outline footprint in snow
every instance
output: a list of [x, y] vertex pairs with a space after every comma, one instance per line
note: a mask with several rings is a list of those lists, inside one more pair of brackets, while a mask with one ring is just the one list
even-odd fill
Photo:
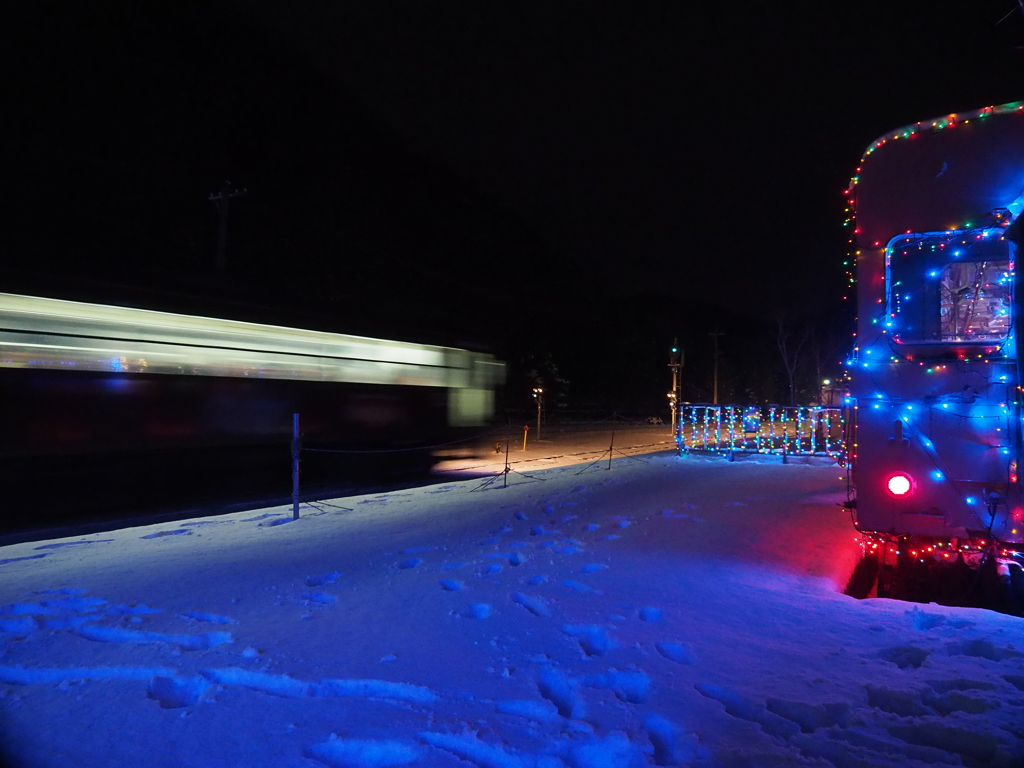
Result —
[[640, 619], [645, 622], [651, 623], [660, 621], [662, 617], [662, 609], [654, 606], [645, 606], [640, 609], [639, 616]]
[[946, 617], [939, 614], [929, 614], [925, 612], [919, 611], [916, 608], [912, 611], [906, 611], [905, 613], [911, 616], [914, 628], [920, 631], [925, 631], [933, 629], [942, 625], [945, 623]]
[[594, 625], [564, 625], [561, 630], [566, 634], [576, 639], [587, 656], [598, 656], [603, 655], [612, 649], [618, 647], [618, 643], [608, 635], [607, 631], [602, 627]]
[[687, 665], [696, 663], [696, 658], [689, 646], [679, 642], [670, 641], [655, 643], [656, 650], [665, 658], [680, 664]]
[[401, 561], [396, 565], [400, 569], [409, 569], [414, 568], [422, 564], [423, 560], [417, 557], [413, 557]]
[[688, 765], [697, 757], [704, 756], [701, 752], [697, 735], [686, 731], [682, 728], [657, 714], [652, 714], [645, 719], [643, 725], [654, 748], [654, 760], [656, 765]]
[[544, 583], [548, 581], [548, 576], [539, 574], [530, 577], [527, 581], [528, 584], [532, 586], [536, 586]]
[[550, 617], [550, 609], [544, 600], [538, 597], [535, 597], [516, 592], [511, 594], [510, 597], [513, 601], [527, 609], [530, 613], [540, 617]]
[[1024, 692], [1024, 675], [1003, 675], [1004, 679], [1019, 690]]
[[78, 628], [74, 631], [83, 638], [100, 642], [150, 644], [167, 643], [188, 651], [208, 649], [234, 641], [230, 632], [213, 632], [202, 635], [171, 635], [162, 633], [131, 630], [118, 627], [86, 625]]
[[69, 542], [62, 542], [38, 546], [34, 548], [36, 551], [43, 550], [57, 549], [72, 546], [90, 544], [109, 542], [115, 541], [112, 539], [106, 539], [102, 540], [89, 540]]
[[581, 582], [573, 580], [564, 580], [560, 583], [566, 587], [575, 591], [582, 592], [580, 593], [602, 594], [601, 592]]
[[163, 709], [181, 708], [198, 704], [206, 692], [212, 685], [208, 680], [200, 676], [186, 677], [156, 676], [151, 679], [147, 691], [148, 698], [156, 700]]
[[207, 623], [223, 625], [237, 623], [234, 619], [216, 614], [200, 612], [186, 612], [178, 615], [181, 617], [195, 620]]
[[401, 554], [406, 555], [411, 555], [426, 551], [428, 551], [437, 548], [435, 546], [427, 545], [425, 546], [415, 547], [402, 550]]
[[1024, 653], [1016, 650], [1009, 644], [1004, 648], [997, 647], [990, 641], [982, 639], [951, 643], [947, 645], [947, 651], [951, 656], [956, 655], [985, 659], [996, 662], [1024, 657]]
[[359, 698], [380, 699], [417, 704], [429, 704], [437, 701], [437, 695], [429, 688], [411, 684], [369, 679], [323, 679], [318, 682], [308, 682], [293, 678], [287, 675], [258, 672], [235, 667], [200, 670], [200, 674], [207, 679], [220, 685], [240, 687], [285, 698]]
[[333, 733], [330, 740], [313, 745], [306, 750], [306, 756], [329, 766], [339, 766], [358, 768], [374, 768], [378, 766], [398, 766], [413, 763], [420, 759], [421, 751], [416, 745], [392, 740], [376, 740], [339, 738]]
[[465, 585], [461, 581], [455, 580], [441, 580], [439, 583], [444, 591], [459, 591], [463, 590]]
[[600, 525], [592, 523], [586, 526], [585, 530], [590, 531], [594, 531], [599, 530], [600, 526]]
[[589, 563], [584, 565], [582, 569], [584, 573], [592, 573], [600, 571], [608, 568], [609, 566], [605, 564]]
[[253, 522], [267, 519], [270, 518], [279, 517], [284, 513], [266, 513], [254, 517], [242, 519], [243, 522]]
[[104, 599], [97, 597], [90, 597], [79, 594], [71, 594], [35, 602], [23, 602], [0, 606], [0, 615], [27, 615], [60, 616], [72, 612], [94, 612], [98, 607], [107, 603]]
[[498, 573], [502, 570], [502, 566], [496, 563], [492, 563], [481, 569], [481, 575], [488, 575]]
[[307, 587], [314, 587], [321, 586], [335, 582], [340, 577], [341, 573], [336, 571], [327, 574], [308, 576], [305, 578], [304, 582]]
[[300, 599], [307, 602], [322, 605], [332, 605], [336, 603], [337, 599], [334, 595], [320, 592], [312, 592], [300, 595]]
[[734, 717], [757, 723], [769, 735], [788, 739], [800, 733], [801, 727], [794, 722], [774, 713], [768, 711], [765, 705], [759, 701], [741, 695], [730, 689], [710, 683], [697, 682], [694, 687], [701, 695], [719, 702], [724, 705], [726, 713]]
[[[995, 684], [988, 682], [967, 680], [965, 679], [955, 679], [953, 680], [937, 680], [927, 681], [928, 685], [939, 694], [945, 694], [951, 691], [991, 690], [995, 690]], [[1003, 679], [1009, 679], [1005, 675]]]
[[598, 540], [607, 541], [613, 541], [621, 537], [617, 534], [610, 534], [601, 538]]
[[490, 605], [485, 603], [474, 603], [466, 607], [460, 614], [463, 618], [480, 619], [487, 619], [491, 614], [492, 609]]
[[914, 628], [918, 630], [925, 631], [942, 626], [952, 629], [964, 629], [974, 626], [973, 622], [966, 620], [960, 620], [939, 614], [931, 614], [920, 610], [915, 606], [912, 610], [904, 611], [905, 615], [910, 616]]
[[[22, 616], [22, 617], [10, 619], [6, 618], [0, 618], [0, 637], [4, 637], [10, 639], [16, 639], [25, 637], [39, 630], [39, 623], [31, 616]], [[52, 627], [58, 629], [70, 629], [74, 627], [71, 625], [63, 625]], [[44, 621], [44, 626], [47, 626], [48, 622]]]
[[917, 669], [921, 667], [930, 654], [927, 650], [912, 646], [896, 646], [885, 649], [879, 653], [879, 657], [884, 660], [897, 665], [901, 669], [905, 669], [910, 668]]
[[529, 719], [544, 722], [551, 722], [559, 719], [558, 709], [549, 701], [523, 700], [508, 700], [495, 702], [496, 711], [502, 714], [515, 715]]
[[631, 521], [627, 520], [621, 520], [617, 522], [616, 527], [620, 528], [625, 528], [631, 525]]
[[523, 521], [527, 521], [528, 519], [527, 515], [523, 511], [518, 511], [514, 513], [514, 517], [518, 520]]
[[154, 539], [168, 536], [189, 535], [193, 532], [188, 529], [175, 529], [177, 530], [161, 531], [140, 537], [142, 539]]
[[574, 554], [585, 551], [582, 548], [573, 544], [560, 545], [562, 546], [555, 547], [554, 551], [559, 554]]

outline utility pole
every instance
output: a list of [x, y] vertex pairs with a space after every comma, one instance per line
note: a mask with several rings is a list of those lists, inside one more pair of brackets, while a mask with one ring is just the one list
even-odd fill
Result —
[[718, 405], [718, 377], [719, 355], [719, 337], [726, 334], [717, 330], [708, 334], [714, 339], [713, 362], [713, 404]]
[[219, 221], [216, 266], [218, 274], [224, 274], [226, 270], [226, 254], [229, 199], [246, 194], [247, 189], [232, 189], [230, 181], [224, 180], [219, 192], [211, 193], [207, 199], [216, 204], [219, 212]]
[[680, 390], [681, 380], [681, 369], [683, 365], [683, 353], [678, 344], [678, 340], [674, 339], [671, 349], [669, 366], [672, 371], [673, 380], [672, 385], [672, 389], [668, 396], [671, 407], [671, 426], [672, 434], [675, 434], [677, 424], [681, 405], [681, 394]]
[[537, 428], [536, 439], [539, 440], [540, 436], [542, 412], [542, 404], [543, 388], [539, 387], [535, 387], [533, 390], [533, 397], [535, 398], [537, 406]]

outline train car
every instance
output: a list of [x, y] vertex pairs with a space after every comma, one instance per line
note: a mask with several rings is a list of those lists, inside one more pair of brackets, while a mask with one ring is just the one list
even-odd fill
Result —
[[980, 598], [979, 589], [1001, 590], [1006, 600], [1021, 599], [1023, 532], [1021, 479], [1022, 432], [1020, 334], [1022, 319], [1020, 277], [1015, 267], [1024, 220], [1024, 104], [1020, 102], [944, 116], [891, 131], [870, 144], [847, 192], [854, 247], [857, 320], [855, 349], [848, 363], [850, 380], [848, 440], [850, 508], [865, 547], [865, 557], [851, 581], [852, 592], [956, 603]]
[[487, 353], [221, 319], [0, 293], [0, 469], [5, 500], [2, 529], [32, 528], [94, 517], [192, 505], [206, 500], [284, 495], [290, 486], [290, 448], [294, 413], [300, 415], [304, 476], [320, 482], [427, 467], [432, 446], [483, 431], [493, 415], [495, 387], [503, 380], [504, 366]]

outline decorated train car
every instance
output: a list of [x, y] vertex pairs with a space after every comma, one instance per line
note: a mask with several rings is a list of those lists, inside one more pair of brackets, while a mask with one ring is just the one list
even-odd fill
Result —
[[488, 354], [459, 349], [140, 309], [0, 293], [0, 471], [4, 500], [3, 530], [38, 527], [90, 518], [200, 504], [210, 499], [271, 498], [289, 492], [293, 414], [299, 413], [303, 447], [303, 471], [314, 483], [425, 469], [431, 463], [431, 447], [481, 432], [492, 417], [495, 387], [503, 380], [503, 365]]
[[870, 144], [848, 190], [857, 302], [856, 343], [849, 363], [849, 506], [865, 547], [865, 557], [850, 583], [853, 593], [953, 602], [982, 601], [982, 591], [1010, 603], [1021, 599], [1024, 526], [1021, 485], [1022, 433], [1020, 335], [1022, 316], [1017, 254], [1024, 231], [1024, 102], [939, 117], [889, 132]]

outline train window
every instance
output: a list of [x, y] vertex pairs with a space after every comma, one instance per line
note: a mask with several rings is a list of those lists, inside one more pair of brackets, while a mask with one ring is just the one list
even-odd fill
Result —
[[904, 343], [999, 343], [1007, 339], [1011, 324], [1013, 258], [1001, 228], [904, 235], [891, 242], [888, 251], [888, 303], [884, 325], [895, 340]]

